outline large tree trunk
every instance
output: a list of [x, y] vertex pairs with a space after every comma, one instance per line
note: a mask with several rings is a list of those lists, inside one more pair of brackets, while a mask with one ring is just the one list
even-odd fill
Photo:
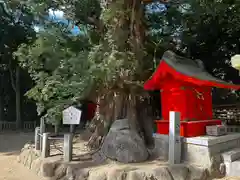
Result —
[[[130, 127], [138, 132], [145, 141], [146, 145], [150, 147], [153, 145], [151, 119], [147, 118], [147, 112], [143, 102], [142, 101], [142, 94], [138, 92], [144, 91], [140, 87], [136, 88], [135, 84], [130, 82], [137, 81], [145, 79], [143, 71], [144, 45], [145, 30], [143, 22], [144, 8], [140, 0], [102, 0], [101, 2], [103, 13], [115, 8], [116, 10], [116, 16], [112, 18], [108, 19], [108, 24], [105, 24], [107, 30], [106, 35], [107, 38], [111, 37], [111, 40], [107, 40], [107, 44], [111, 44], [108, 49], [113, 52], [117, 51], [124, 53], [130, 50], [133, 56], [129, 63], [133, 68], [133, 69], [126, 67], [121, 68], [114, 88], [109, 90], [107, 94], [105, 94], [98, 99], [99, 106], [94, 119], [90, 125], [94, 132], [89, 141], [89, 146], [93, 148], [99, 147], [104, 137], [107, 133], [113, 121], [117, 119], [129, 119]], [[130, 72], [134, 70], [134, 73]]]
[[97, 98], [97, 100], [96, 100], [98, 105], [96, 111], [95, 116], [91, 122], [89, 126], [89, 130], [93, 133], [89, 140], [88, 145], [90, 148], [94, 149], [98, 149], [102, 143], [104, 138], [108, 131], [112, 122], [115, 118], [115, 107], [114, 94], [110, 92], [110, 93], [107, 94], [103, 96]]

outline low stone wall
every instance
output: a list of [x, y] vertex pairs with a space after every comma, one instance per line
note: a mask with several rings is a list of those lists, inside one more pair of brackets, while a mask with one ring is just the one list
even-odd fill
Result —
[[[240, 148], [240, 133], [230, 133], [223, 136], [215, 137], [211, 136], [207, 136], [188, 138], [182, 138], [182, 144], [181, 153], [182, 151], [181, 159], [182, 163], [193, 164], [207, 168], [209, 173], [213, 177], [222, 177], [226, 175], [226, 165], [221, 154], [235, 148]], [[152, 152], [153, 158], [163, 160], [168, 160], [169, 145], [168, 136], [166, 135], [154, 134], [155, 142], [155, 148]]]
[[40, 158], [39, 153], [35, 151], [31, 145], [26, 145], [22, 150], [20, 155], [18, 161], [28, 168], [32, 170], [37, 174], [41, 176], [48, 177], [52, 180], [114, 180], [151, 180], [155, 179], [168, 180], [209, 180], [208, 170], [200, 167], [199, 167], [182, 164], [178, 165], [170, 166], [165, 162], [159, 161], [154, 161], [142, 163], [132, 164], [121, 164], [110, 162], [106, 162], [99, 164], [95, 163], [91, 159], [80, 161], [74, 161], [70, 163], [64, 163], [59, 156], [51, 157], [43, 159]]

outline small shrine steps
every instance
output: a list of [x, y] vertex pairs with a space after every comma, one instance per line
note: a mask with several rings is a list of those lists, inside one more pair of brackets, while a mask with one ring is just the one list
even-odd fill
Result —
[[240, 176], [240, 148], [234, 148], [236, 149], [232, 149], [223, 153], [222, 154], [222, 158], [223, 156], [224, 163], [226, 166], [226, 176]]
[[[183, 163], [192, 164], [200, 166], [208, 169], [215, 177], [220, 176], [236, 176], [240, 177], [240, 133], [229, 133], [226, 135], [216, 137], [212, 136], [203, 136], [188, 138], [182, 138], [182, 149], [181, 147], [182, 154], [181, 159]], [[169, 142], [168, 135], [154, 134], [155, 143], [155, 147], [153, 151], [153, 157], [160, 159], [168, 160]]]

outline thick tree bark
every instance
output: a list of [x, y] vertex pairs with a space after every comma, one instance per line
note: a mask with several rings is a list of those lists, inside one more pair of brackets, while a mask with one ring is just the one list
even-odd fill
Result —
[[89, 140], [88, 145], [90, 148], [95, 149], [99, 148], [105, 136], [109, 130], [110, 126], [115, 118], [115, 107], [114, 94], [111, 92], [103, 96], [97, 98], [97, 104], [98, 104], [95, 115], [94, 119], [91, 122], [89, 126], [89, 130], [93, 133]]
[[[125, 59], [127, 65], [129, 60], [129, 64], [133, 67], [132, 71], [135, 73], [131, 73], [131, 68], [125, 67], [121, 68], [119, 71], [118, 77], [113, 88], [108, 89], [108, 93], [103, 95], [99, 101], [99, 107], [96, 113], [96, 117], [92, 122], [92, 126], [94, 130], [93, 136], [90, 139], [89, 146], [95, 148], [99, 147], [104, 137], [107, 133], [113, 121], [117, 119], [130, 119], [130, 128], [136, 130], [144, 139], [147, 145], [152, 145], [152, 127], [147, 125], [152, 123], [147, 118], [146, 110], [142, 107], [136, 105], [141, 101], [142, 97], [141, 93], [138, 93], [144, 90], [138, 87], [137, 90], [133, 82], [142, 79], [142, 75], [144, 52], [144, 43], [145, 31], [143, 22], [144, 8], [140, 0], [102, 0], [102, 7], [104, 10], [108, 9], [114, 11], [114, 7], [118, 9], [115, 17], [110, 18], [109, 24], [106, 24], [107, 33], [108, 44], [115, 44], [109, 47], [110, 51], [114, 52], [117, 51], [123, 53], [130, 50], [134, 57], [131, 60]], [[110, 40], [108, 38], [111, 37]]]

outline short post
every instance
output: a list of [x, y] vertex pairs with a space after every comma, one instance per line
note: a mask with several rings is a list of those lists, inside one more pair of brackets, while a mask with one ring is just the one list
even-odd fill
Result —
[[67, 134], [64, 134], [64, 161], [66, 162], [70, 162], [72, 160], [72, 156], [73, 142], [73, 134], [71, 133]]
[[47, 132], [46, 131], [46, 128], [44, 119], [41, 119], [40, 122], [40, 135], [41, 133], [40, 140], [40, 149], [42, 152], [42, 148], [43, 144], [42, 146], [43, 142], [42, 137], [43, 133]]
[[51, 133], [43, 133], [42, 140], [42, 151], [41, 155], [42, 153], [42, 158], [45, 158], [50, 156], [50, 143], [48, 138], [50, 134]]
[[40, 127], [36, 127], [35, 130], [35, 150], [40, 150]]
[[169, 163], [172, 164], [179, 164], [181, 161], [181, 145], [180, 128], [180, 113], [178, 112], [171, 111], [170, 114], [169, 135]]

